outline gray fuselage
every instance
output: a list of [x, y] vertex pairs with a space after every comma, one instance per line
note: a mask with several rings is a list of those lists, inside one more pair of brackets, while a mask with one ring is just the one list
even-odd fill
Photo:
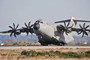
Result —
[[[41, 21], [39, 23], [39, 29], [36, 30], [35, 28], [34, 31], [38, 37], [39, 41], [41, 44], [41, 45], [45, 45], [52, 44], [61, 45], [68, 44], [69, 42], [69, 44], [74, 40], [72, 36], [72, 33], [71, 33], [68, 35], [67, 35], [64, 33], [60, 33], [58, 32], [56, 26], [58, 25], [49, 25], [48, 23]], [[69, 40], [69, 38], [70, 38], [70, 39]]]

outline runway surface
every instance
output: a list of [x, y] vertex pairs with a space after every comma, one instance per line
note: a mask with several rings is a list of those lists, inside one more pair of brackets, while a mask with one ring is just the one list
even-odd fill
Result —
[[0, 46], [0, 49], [11, 49], [9, 50], [18, 49], [57, 49], [66, 48], [71, 49], [69, 48], [74, 49], [82, 48], [86, 49], [90, 49], [90, 46]]

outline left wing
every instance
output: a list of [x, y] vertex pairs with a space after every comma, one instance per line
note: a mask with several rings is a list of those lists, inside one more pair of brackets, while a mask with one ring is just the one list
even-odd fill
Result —
[[25, 26], [27, 26], [20, 29], [17, 29], [19, 25], [19, 23], [15, 28], [15, 24], [13, 22], [13, 28], [12, 26], [8, 26], [12, 29], [11, 30], [0, 32], [1, 33], [10, 33], [10, 35], [11, 37], [13, 33], [16, 38], [16, 35], [18, 35], [25, 32], [25, 34], [26, 32], [28, 36], [29, 32], [32, 34], [33, 32], [34, 34], [32, 26], [33, 26], [32, 24], [30, 27], [30, 23], [29, 21], [28, 26], [25, 22]]
[[4, 31], [0, 32], [1, 33], [10, 33], [12, 31], [10, 30], [6, 31]]

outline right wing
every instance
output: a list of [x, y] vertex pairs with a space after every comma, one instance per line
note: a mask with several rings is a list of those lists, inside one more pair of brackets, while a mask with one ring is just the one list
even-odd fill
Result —
[[[75, 31], [78, 32], [83, 30], [80, 28], [72, 28], [72, 31]], [[90, 29], [87, 29], [85, 30], [90, 32]]]
[[90, 22], [89, 20], [80, 20], [74, 19], [75, 22]]
[[72, 15], [72, 18], [70, 19], [60, 21], [54, 22], [57, 23], [68, 22], [70, 22], [72, 19], [75, 23], [80, 22], [90, 22], [90, 20], [83, 20], [75, 19]]
[[[68, 35], [68, 33], [72, 32], [73, 31], [77, 32], [79, 34], [83, 33], [82, 38], [84, 35], [87, 35], [88, 36], [88, 32], [90, 32], [90, 29], [88, 29], [90, 27], [90, 25], [85, 26], [85, 23], [83, 24], [83, 26], [80, 25], [79, 23], [80, 28], [73, 28], [73, 26], [70, 27], [69, 26], [65, 24], [65, 26], [62, 25], [57, 26], [57, 30], [60, 33], [60, 32], [65, 32], [67, 36]], [[87, 32], [87, 31], [89, 31]]]
[[[73, 19], [74, 22], [90, 22], [89, 20], [79, 20]], [[65, 20], [54, 22], [57, 23], [69, 22], [72, 20], [70, 19], [66, 19], [68, 20]]]

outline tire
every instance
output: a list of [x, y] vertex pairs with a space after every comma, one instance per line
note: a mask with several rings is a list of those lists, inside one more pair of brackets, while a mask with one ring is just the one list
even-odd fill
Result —
[[41, 43], [42, 46], [47, 46], [49, 45], [45, 43]]

